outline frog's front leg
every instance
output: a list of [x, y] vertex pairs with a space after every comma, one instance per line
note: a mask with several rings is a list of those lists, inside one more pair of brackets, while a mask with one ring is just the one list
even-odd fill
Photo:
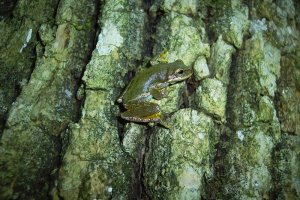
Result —
[[127, 110], [125, 112], [121, 113], [121, 118], [122, 118], [129, 121], [138, 122], [155, 123], [159, 123], [168, 128], [169, 128], [163, 121], [163, 116], [159, 108], [158, 104], [153, 103], [149, 102], [135, 102], [137, 103], [132, 103], [128, 104], [125, 106]]
[[152, 86], [151, 87], [149, 90], [150, 94], [152, 95], [154, 99], [159, 100], [163, 99], [161, 98], [166, 98], [167, 96], [165, 92], [165, 88], [170, 84], [167, 83], [158, 83]]

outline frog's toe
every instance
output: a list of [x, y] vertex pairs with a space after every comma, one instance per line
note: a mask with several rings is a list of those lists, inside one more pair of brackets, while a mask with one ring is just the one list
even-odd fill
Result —
[[147, 124], [151, 127], [153, 127], [158, 123], [150, 122]]
[[122, 118], [129, 121], [138, 122], [143, 122], [147, 123], [151, 122], [156, 123], [160, 123], [161, 119], [161, 115], [160, 113], [156, 113], [148, 116], [140, 116], [132, 115], [132, 113], [130, 112], [125, 111], [125, 112], [121, 114], [121, 118]]
[[164, 127], [168, 129], [171, 129], [171, 126], [167, 123], [161, 120], [159, 123], [160, 124]]

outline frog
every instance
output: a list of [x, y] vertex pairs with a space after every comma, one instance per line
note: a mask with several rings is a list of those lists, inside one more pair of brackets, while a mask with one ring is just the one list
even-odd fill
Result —
[[145, 69], [138, 72], [129, 83], [125, 89], [118, 98], [117, 102], [123, 105], [126, 110], [120, 114], [120, 117], [125, 120], [140, 123], [148, 123], [149, 125], [153, 125], [160, 124], [166, 128], [170, 126], [166, 124], [164, 120], [164, 116], [160, 109], [159, 105], [152, 100], [160, 100], [163, 98], [167, 98], [166, 91], [167, 87], [174, 84], [185, 80], [192, 76], [193, 72], [192, 68], [185, 65], [182, 60], [177, 60], [171, 63], [161, 63], [157, 64]]

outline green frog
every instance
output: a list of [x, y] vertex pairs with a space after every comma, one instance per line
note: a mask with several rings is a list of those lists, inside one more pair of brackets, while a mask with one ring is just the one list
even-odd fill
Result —
[[161, 63], [148, 68], [141, 71], [132, 79], [126, 88], [117, 100], [118, 103], [122, 103], [127, 111], [121, 113], [121, 118], [129, 121], [138, 122], [144, 122], [152, 124], [156, 124], [158, 123], [168, 128], [168, 126], [164, 123], [163, 119], [164, 119], [159, 107], [159, 105], [153, 102], [153, 99], [159, 100], [166, 97], [164, 89], [170, 85], [189, 78], [193, 74], [192, 68], [185, 65], [182, 60], [178, 60], [172, 63]]

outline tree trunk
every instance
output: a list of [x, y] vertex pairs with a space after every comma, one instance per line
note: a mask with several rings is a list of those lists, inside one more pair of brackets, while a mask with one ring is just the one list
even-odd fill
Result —
[[[131, 0], [127, 1], [113, 0], [78, 1], [74, 0], [26, 0], [10, 1], [0, 0], [0, 122], [0, 199], [300, 199], [300, 4], [297, 0], [206, 1], [192, 0]], [[135, 73], [155, 63], [164, 62], [170, 63], [179, 59], [193, 69], [193, 76], [187, 80], [165, 88], [166, 97], [160, 100], [151, 100], [159, 105], [169, 129], [158, 124], [135, 123], [121, 119], [120, 114], [125, 109], [116, 101]]]

